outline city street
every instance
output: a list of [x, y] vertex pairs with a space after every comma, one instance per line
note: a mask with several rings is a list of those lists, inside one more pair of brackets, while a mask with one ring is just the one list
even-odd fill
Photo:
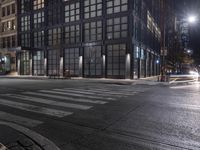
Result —
[[200, 123], [199, 119], [200, 115], [200, 88], [199, 84], [177, 85], [170, 86], [158, 84], [157, 85], [139, 84], [134, 84], [134, 82], [126, 82], [121, 81], [113, 82], [101, 80], [90, 80], [86, 79], [78, 80], [50, 80], [46, 79], [42, 80], [37, 79], [0, 79], [0, 95], [0, 141], [5, 145], [10, 147], [10, 149], [22, 146], [18, 137], [13, 138], [13, 132], [5, 130], [6, 126], [15, 130], [24, 136], [29, 138], [39, 147], [50, 150], [54, 150], [58, 149], [65, 150], [124, 150], [164, 149], [200, 149]]

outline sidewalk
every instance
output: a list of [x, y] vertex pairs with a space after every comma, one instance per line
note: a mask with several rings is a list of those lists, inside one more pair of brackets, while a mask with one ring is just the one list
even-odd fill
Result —
[[[139, 84], [150, 85], [168, 85], [168, 83], [166, 82], [158, 82], [158, 76], [154, 76], [152, 77], [143, 78], [137, 79], [117, 79], [101, 78], [90, 78], [74, 77], [69, 78], [71, 79], [66, 79], [67, 80], [80, 80], [85, 81], [98, 82], [96, 81], [107, 84], [111, 84], [128, 85], [135, 85]], [[37, 76], [25, 75], [21, 76], [17, 75], [1, 75], [0, 78], [15, 79], [27, 79], [44, 80], [52, 80], [54, 79], [47, 77], [49, 76]], [[54, 78], [57, 79], [63, 79], [63, 80], [66, 78], [61, 78], [63, 77], [59, 78]]]
[[14, 129], [5, 125], [0, 125], [0, 150], [23, 150], [27, 149], [34, 150], [41, 150], [44, 148], [40, 148], [42, 147], [38, 145], [38, 144], [28, 137]]

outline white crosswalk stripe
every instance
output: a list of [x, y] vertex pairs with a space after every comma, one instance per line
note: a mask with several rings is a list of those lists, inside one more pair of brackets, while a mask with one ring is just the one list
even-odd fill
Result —
[[[59, 90], [55, 91], [49, 90], [40, 90], [40, 92], [50, 93], [55, 94], [59, 94], [71, 96], [80, 97], [88, 98], [93, 99], [101, 99], [104, 97], [94, 96], [90, 96], [82, 94], [71, 93], [70, 91], [70, 93], [65, 91], [66, 90]], [[109, 100], [113, 100], [113, 98], [103, 98]], [[99, 102], [101, 102], [100, 100]]]
[[[102, 95], [107, 94], [109, 94], [111, 96], [131, 96], [135, 94], [134, 92], [130, 93], [127, 93], [119, 91], [115, 92], [117, 91], [113, 91], [104, 89], [80, 89], [83, 91], [97, 93], [104, 94]], [[69, 88], [72, 90], [77, 90], [75, 89]]]
[[11, 114], [6, 112], [0, 111], [0, 120], [2, 120], [15, 123], [29, 127], [35, 127], [43, 123], [42, 121], [38, 121], [38, 120], [31, 119], [24, 117]]
[[72, 112], [63, 111], [61, 110], [52, 109], [44, 107], [28, 104], [14, 101], [12, 101], [4, 99], [1, 98], [0, 101], [0, 105], [3, 105], [18, 109], [23, 110], [30, 112], [38, 113], [52, 116], [59, 117], [63, 117], [73, 114]]
[[107, 102], [95, 100], [83, 99], [73, 98], [64, 96], [48, 94], [36, 92], [23, 92], [23, 94], [29, 95], [42, 96], [46, 97], [59, 99], [64, 100], [68, 100], [76, 102], [83, 102], [87, 103], [100, 104], [104, 104]]
[[73, 108], [77, 109], [86, 110], [92, 108], [92, 106], [89, 106], [76, 104], [64, 102], [55, 101], [53, 100], [49, 100], [41, 98], [34, 97], [30, 96], [21, 95], [17, 94], [7, 94], [6, 96], [13, 98], [16, 98], [28, 101], [41, 103], [49, 105], [64, 107], [69, 108]]
[[[79, 88], [65, 88], [59, 89], [41, 90], [33, 92], [21, 92], [17, 94], [3, 94], [3, 98], [0, 98], [0, 105], [2, 105], [21, 110], [38, 114], [62, 118], [63, 117], [68, 116], [74, 113], [73, 110], [87, 110], [95, 106], [92, 105], [102, 105], [112, 101], [115, 101], [122, 97], [127, 96], [133, 95], [136, 93], [140, 92], [140, 90], [132, 90], [128, 88], [124, 89], [114, 89], [107, 87], [94, 87], [86, 88], [88, 87], [83, 87]], [[18, 116], [15, 114], [0, 111], [0, 120], [3, 120], [16, 123], [22, 125], [29, 127], [34, 127], [44, 123], [44, 122], [30, 118], [27, 118], [23, 116]], [[41, 104], [45, 104], [42, 107]], [[71, 109], [69, 110], [66, 109]]]
[[86, 95], [93, 95], [100, 96], [99, 99], [101, 96], [102, 99], [111, 100], [115, 100], [117, 96], [118, 97], [120, 97], [122, 96], [114, 95], [115, 98], [108, 97], [111, 96], [113, 97], [114, 96], [109, 94], [103, 93], [104, 94], [100, 93], [96, 93], [92, 91], [88, 91], [81, 89], [75, 89], [77, 90], [73, 89], [67, 89], [69, 88], [65, 89], [54, 89], [52, 90], [59, 91], [67, 92], [74, 93], [78, 93]]

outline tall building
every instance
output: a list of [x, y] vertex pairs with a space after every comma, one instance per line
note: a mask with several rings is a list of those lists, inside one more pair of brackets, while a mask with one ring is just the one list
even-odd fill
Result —
[[18, 0], [18, 36], [19, 40], [18, 44], [22, 50], [17, 55], [19, 71], [20, 75], [63, 75], [67, 73], [72, 76], [87, 77], [122, 78], [139, 78], [157, 75], [160, 73], [160, 50], [161, 44], [160, 13], [161, 4], [160, 0], [73, 0]]
[[17, 19], [16, 17], [17, 11], [16, 1], [14, 0], [0, 0], [0, 74], [5, 73], [11, 72], [12, 71], [16, 71], [16, 56], [17, 38], [17, 25], [16, 27]]

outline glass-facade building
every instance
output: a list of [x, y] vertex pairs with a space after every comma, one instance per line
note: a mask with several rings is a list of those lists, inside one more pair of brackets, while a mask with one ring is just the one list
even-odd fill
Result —
[[67, 71], [72, 76], [76, 77], [119, 78], [140, 78], [158, 75], [160, 71], [160, 66], [159, 62], [160, 58], [161, 36], [160, 21], [160, 0], [72, 0], [18, 0], [18, 44], [22, 49], [17, 56], [18, 67], [20, 75], [48, 76], [53, 75], [58, 75], [63, 76]]

